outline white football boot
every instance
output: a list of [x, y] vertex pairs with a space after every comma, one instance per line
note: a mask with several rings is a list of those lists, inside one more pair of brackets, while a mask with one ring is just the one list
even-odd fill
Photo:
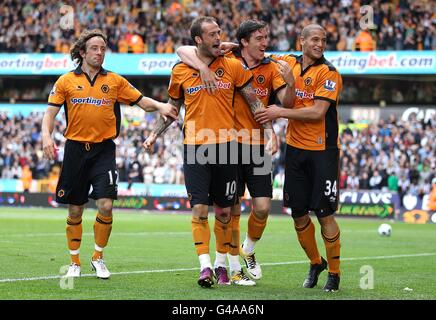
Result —
[[98, 278], [103, 279], [107, 279], [110, 277], [110, 273], [105, 264], [103, 259], [98, 259], [96, 260], [91, 260], [91, 265], [93, 270], [96, 271], [96, 274]]
[[71, 263], [65, 276], [66, 277], [70, 277], [75, 278], [80, 277], [81, 273], [81, 266], [74, 263]]

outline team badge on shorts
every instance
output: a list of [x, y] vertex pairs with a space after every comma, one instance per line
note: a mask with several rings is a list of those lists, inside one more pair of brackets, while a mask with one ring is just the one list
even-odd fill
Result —
[[191, 201], [192, 199], [192, 194], [190, 193], [188, 193], [188, 201]]
[[109, 86], [105, 84], [101, 86], [101, 89], [103, 93], [108, 93], [109, 90]]
[[284, 196], [285, 200], [288, 201], [289, 201], [289, 197], [290, 198], [288, 193], [286, 192], [285, 191]]
[[257, 76], [256, 80], [259, 84], [263, 84], [265, 81], [265, 77], [262, 75], [258, 75], [260, 76]]
[[312, 80], [312, 78], [310, 77], [306, 77], [308, 78], [304, 79], [304, 82], [305, 86], [309, 86], [311, 84]]
[[222, 77], [224, 74], [224, 70], [222, 68], [218, 68], [215, 72], [215, 73], [218, 77]]
[[59, 198], [61, 198], [65, 195], [65, 191], [62, 189], [60, 189], [57, 194]]

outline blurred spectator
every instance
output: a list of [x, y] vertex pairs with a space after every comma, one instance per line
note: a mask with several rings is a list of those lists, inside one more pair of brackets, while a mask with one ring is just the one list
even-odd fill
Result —
[[369, 185], [370, 189], [377, 189], [375, 190], [381, 189], [382, 183], [382, 177], [377, 169], [373, 173], [373, 174], [369, 181]]
[[347, 189], [358, 190], [359, 188], [359, 182], [360, 184], [359, 178], [353, 170], [350, 176], [348, 176], [346, 184], [347, 188]]
[[373, 51], [375, 48], [374, 41], [372, 36], [370, 32], [366, 30], [362, 30], [355, 39], [354, 48], [357, 51]]
[[32, 173], [30, 169], [29, 165], [25, 164], [23, 167], [21, 175], [21, 179], [23, 187], [23, 191], [27, 193], [30, 189], [32, 181]]

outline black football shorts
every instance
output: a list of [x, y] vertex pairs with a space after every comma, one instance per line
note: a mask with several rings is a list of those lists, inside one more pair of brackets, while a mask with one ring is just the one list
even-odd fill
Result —
[[214, 203], [223, 208], [232, 206], [238, 202], [237, 191], [237, 159], [231, 159], [231, 154], [237, 155], [233, 152], [237, 149], [237, 144], [233, 142], [228, 143], [204, 145], [184, 145], [184, 172], [186, 189], [188, 194], [188, 199], [192, 207], [197, 204], [212, 205]]
[[[115, 143], [111, 140], [107, 140], [100, 143], [85, 143], [69, 140], [65, 142], [64, 157], [61, 172], [56, 191], [56, 201], [60, 203], [78, 205], [82, 205], [88, 202], [89, 198], [96, 199], [106, 198], [117, 199], [117, 192], [118, 172], [116, 168], [115, 153]], [[92, 185], [92, 193], [89, 192]]]
[[291, 207], [294, 217], [294, 212], [303, 214], [308, 212], [308, 210], [313, 210], [317, 215], [326, 216], [332, 214], [336, 211], [338, 206], [339, 190], [338, 180], [339, 170], [339, 150], [334, 148], [321, 151], [303, 150], [287, 145], [286, 154], [284, 191], [283, 195], [284, 199], [284, 207]]
[[247, 185], [251, 198], [264, 197], [272, 198], [272, 160], [270, 155], [264, 153], [264, 145], [251, 145], [238, 143], [239, 156], [238, 171], [238, 196], [240, 197], [244, 196], [246, 187]]

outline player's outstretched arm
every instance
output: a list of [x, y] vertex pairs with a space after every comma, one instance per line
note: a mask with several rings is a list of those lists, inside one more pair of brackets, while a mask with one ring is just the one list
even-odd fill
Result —
[[197, 55], [197, 48], [194, 46], [180, 46], [176, 51], [176, 53], [180, 58], [182, 62], [199, 71], [202, 82], [205, 86], [206, 89], [209, 94], [213, 94], [217, 87], [216, 82], [220, 78], [212, 71], [209, 68]]
[[52, 138], [52, 134], [54, 129], [55, 117], [60, 112], [60, 107], [48, 106], [46, 111], [44, 114], [42, 124], [42, 135], [43, 153], [45, 157], [51, 160], [55, 158], [55, 152], [57, 147], [56, 147]]
[[332, 102], [321, 100], [316, 99], [313, 105], [309, 107], [296, 109], [286, 109], [273, 105], [265, 109], [257, 111], [254, 117], [258, 123], [267, 123], [278, 118], [284, 118], [297, 120], [302, 121], [313, 122], [320, 121], [325, 115], [331, 103]]
[[[159, 117], [155, 128], [154, 129], [146, 139], [143, 144], [143, 146], [147, 151], [151, 150], [152, 147], [156, 141], [157, 137], [163, 133], [171, 124], [176, 118], [169, 118]], [[173, 98], [169, 98], [168, 103], [168, 104], [176, 107], [177, 108], [177, 112], [179, 111], [182, 105], [183, 101], [182, 99], [176, 100], [171, 99]]]
[[[266, 109], [263, 104], [257, 97], [253, 87], [250, 82], [242, 88], [239, 91], [249, 106], [252, 113], [254, 116], [258, 111]], [[272, 125], [272, 121], [262, 123], [265, 130], [266, 140], [268, 141], [265, 150], [273, 154], [277, 153], [278, 148], [277, 141]]]
[[137, 104], [140, 108], [147, 112], [159, 111], [159, 112], [164, 118], [165, 119], [169, 118], [173, 119], [177, 119], [178, 115], [178, 108], [170, 103], [166, 103], [160, 102], [148, 97], [142, 97], [142, 98]]

